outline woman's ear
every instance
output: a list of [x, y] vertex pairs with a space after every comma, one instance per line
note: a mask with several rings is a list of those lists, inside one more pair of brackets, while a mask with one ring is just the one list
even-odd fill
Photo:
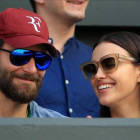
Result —
[[136, 82], [140, 83], [140, 66], [138, 66], [138, 81]]
[[46, 0], [34, 0], [35, 2], [40, 4], [44, 4], [44, 1]]

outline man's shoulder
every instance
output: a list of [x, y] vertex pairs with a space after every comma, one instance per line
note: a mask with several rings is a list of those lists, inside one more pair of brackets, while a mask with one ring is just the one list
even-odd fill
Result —
[[75, 39], [75, 41], [78, 45], [79, 46], [83, 48], [83, 49], [92, 50], [92, 47], [77, 39]]
[[89, 46], [83, 42], [79, 40], [74, 37], [71, 38], [70, 37], [65, 45], [67, 46], [71, 46], [71, 42], [73, 45], [74, 46], [79, 49], [82, 50], [92, 51], [92, 47], [90, 46]]
[[66, 118], [68, 117], [64, 116], [61, 114], [55, 111], [45, 108], [42, 107], [37, 104], [37, 103], [33, 101], [31, 102], [30, 103], [30, 108], [32, 116], [32, 117], [39, 118], [46, 118], [44, 117], [51, 118]]

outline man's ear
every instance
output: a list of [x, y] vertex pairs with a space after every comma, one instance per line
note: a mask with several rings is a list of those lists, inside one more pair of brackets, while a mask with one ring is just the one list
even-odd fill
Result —
[[35, 2], [40, 4], [44, 4], [45, 0], [34, 0]]

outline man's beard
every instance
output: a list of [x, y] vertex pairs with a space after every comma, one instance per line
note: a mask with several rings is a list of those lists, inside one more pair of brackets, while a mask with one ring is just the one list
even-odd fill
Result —
[[[43, 78], [38, 76], [25, 74], [26, 73], [22, 74], [17, 74], [14, 72], [8, 72], [8, 70], [0, 68], [0, 89], [3, 94], [8, 98], [15, 102], [22, 103], [28, 103], [35, 99], [37, 96], [42, 84], [42, 80]], [[14, 82], [14, 78], [17, 78], [26, 80], [30, 80], [34, 82], [34, 85], [32, 82], [31, 84], [24, 82], [26, 83], [21, 82], [20, 84], [20, 82], [16, 83]]]

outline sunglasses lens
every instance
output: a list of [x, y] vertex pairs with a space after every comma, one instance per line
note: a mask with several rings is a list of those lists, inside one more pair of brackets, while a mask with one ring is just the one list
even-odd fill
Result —
[[108, 57], [110, 58], [106, 58], [101, 61], [101, 64], [103, 68], [106, 72], [110, 72], [116, 68], [116, 64], [115, 59], [114, 57]]
[[16, 49], [12, 51], [10, 56], [10, 60], [13, 65], [17, 66], [21, 66], [29, 62], [32, 57], [33, 56], [35, 60], [36, 67], [40, 70], [45, 70], [50, 66], [52, 59], [50, 55], [43, 53], [39, 52], [35, 52], [34, 56], [33, 53], [33, 52], [29, 50], [20, 49]]
[[32, 52], [29, 50], [20, 49], [16, 49], [12, 51], [10, 56], [10, 60], [13, 65], [17, 66], [21, 66], [27, 63], [28, 63], [32, 56]]
[[95, 64], [88, 64], [83, 67], [83, 71], [87, 78], [91, 78], [93, 76], [97, 73], [97, 69]]
[[36, 67], [40, 70], [45, 70], [50, 66], [52, 59], [50, 55], [44, 53], [36, 52], [34, 57], [35, 59]]

